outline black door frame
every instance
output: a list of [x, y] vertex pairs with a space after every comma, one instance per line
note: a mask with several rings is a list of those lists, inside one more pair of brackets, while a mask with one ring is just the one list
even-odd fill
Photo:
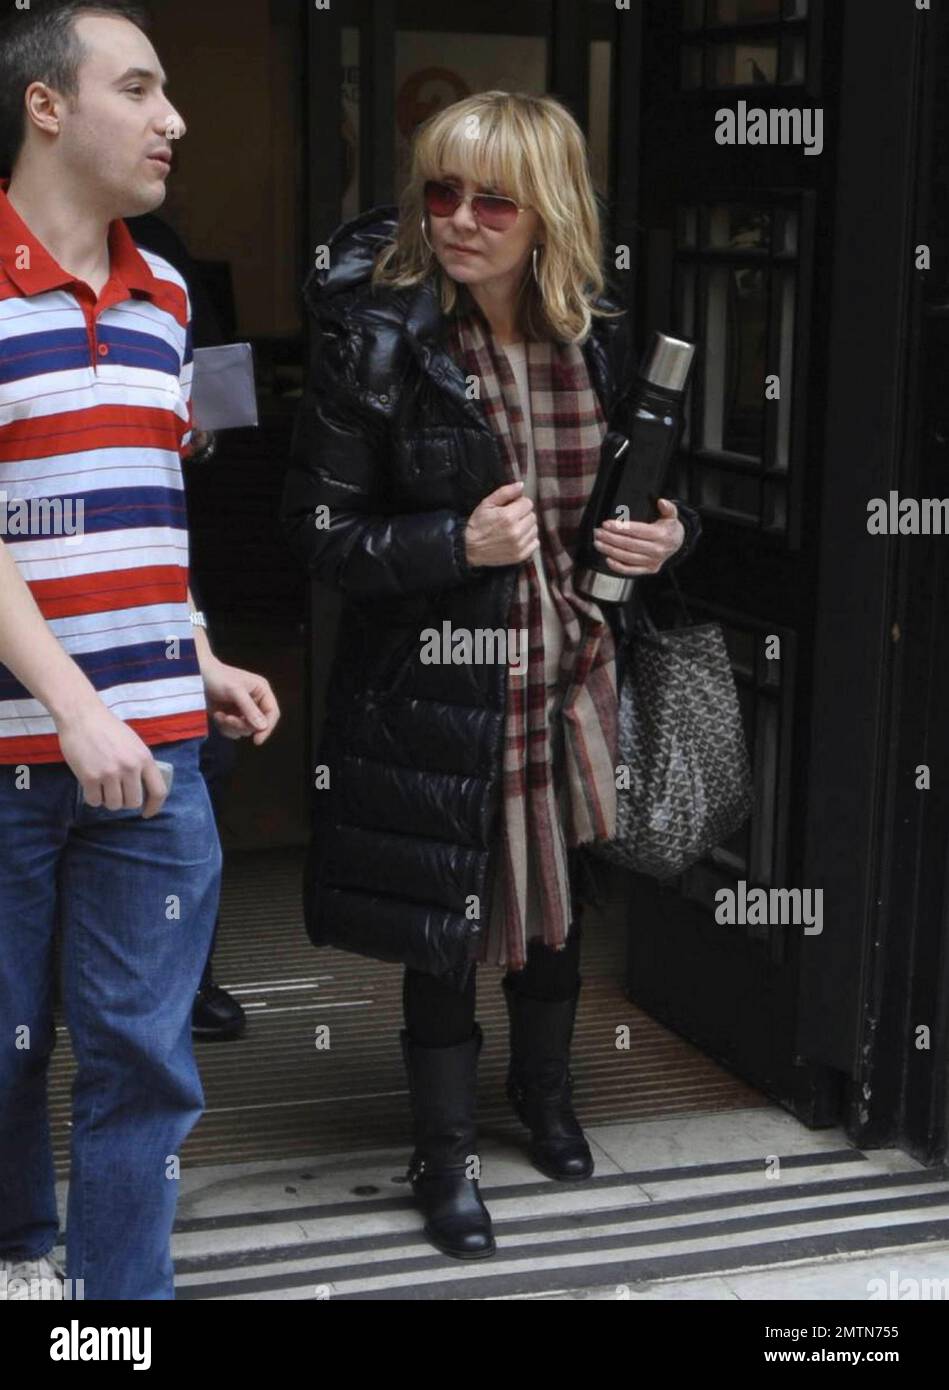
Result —
[[[910, 954], [914, 963], [903, 1032], [906, 1062], [902, 1069], [900, 1141], [925, 1163], [949, 1159], [949, 812], [949, 725], [944, 714], [949, 704], [949, 657], [944, 638], [946, 616], [949, 611], [949, 565], [946, 558], [947, 539], [936, 536], [907, 549], [901, 597], [907, 600], [899, 616], [907, 636], [901, 732], [906, 749], [900, 756], [902, 805], [895, 806], [896, 829], [890, 901], [899, 905], [913, 883], [915, 936]], [[949, 378], [949, 13], [942, 4], [923, 27], [924, 78], [921, 85], [920, 158], [917, 241], [931, 246], [932, 270], [915, 272], [912, 327], [914, 400], [910, 460], [918, 462], [918, 472], [907, 479], [920, 497], [945, 495], [949, 416], [945, 386]], [[924, 760], [933, 768], [933, 792], [920, 793], [911, 775], [917, 763]], [[932, 1047], [918, 1048], [915, 1030], [924, 1021], [932, 1030]], [[893, 979], [892, 967], [882, 972], [885, 982]]]
[[[946, 16], [894, 5], [885, 24], [868, 24], [865, 5], [846, 0], [840, 140], [840, 171], [828, 399], [827, 457], [839, 463], [825, 470], [819, 583], [825, 596], [817, 633], [811, 769], [812, 787], [820, 787], [821, 805], [812, 796], [806, 855], [807, 882], [825, 889], [825, 904], [834, 908], [821, 937], [808, 938], [804, 959], [798, 1046], [803, 1056], [828, 1062], [849, 1074], [844, 1124], [858, 1145], [901, 1145], [927, 1163], [946, 1157], [949, 978], [945, 853], [949, 837], [949, 802], [941, 788], [949, 750], [942, 714], [949, 696], [949, 663], [938, 636], [949, 598], [941, 537], [874, 537], [866, 533], [866, 504], [872, 497], [941, 495], [946, 489], [923, 438], [921, 329], [927, 278], [915, 270], [915, 248], [924, 235], [939, 54], [945, 62]], [[935, 791], [916, 790], [915, 767], [930, 762]], [[915, 1030], [920, 1023], [931, 1029], [931, 1047], [918, 1049]]]

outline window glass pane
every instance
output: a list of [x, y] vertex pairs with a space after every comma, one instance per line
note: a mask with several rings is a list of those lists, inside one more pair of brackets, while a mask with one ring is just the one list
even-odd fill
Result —
[[762, 526], [769, 531], [786, 532], [788, 523], [787, 510], [787, 488], [783, 481], [775, 479], [765, 479], [762, 515]]
[[692, 433], [691, 424], [694, 410], [693, 389], [690, 378], [690, 383], [687, 389], [683, 404], [683, 428], [680, 443], [681, 449], [688, 450], [691, 446]]
[[770, 243], [771, 229], [771, 212], [762, 207], [740, 204], [713, 205], [708, 212], [706, 245], [711, 248], [736, 250], [767, 249]]
[[777, 40], [746, 40], [739, 42], [716, 43], [712, 51], [712, 85], [720, 87], [747, 85], [764, 85], [775, 84], [778, 79], [778, 60], [779, 46]]
[[784, 272], [779, 281], [778, 309], [780, 316], [779, 336], [780, 346], [780, 358], [779, 367], [780, 391], [774, 464], [782, 470], [788, 470], [790, 458], [791, 409], [794, 392], [793, 369], [793, 350], [795, 322], [796, 279], [793, 271]]
[[782, 54], [781, 80], [786, 83], [801, 84], [805, 81], [806, 71], [806, 51], [804, 38], [798, 36], [786, 36], [783, 41]]
[[733, 24], [781, 19], [781, 0], [711, 0], [709, 22]]
[[767, 332], [767, 289], [765, 267], [717, 267], [709, 270], [707, 280], [705, 376], [705, 416], [703, 424], [703, 443], [706, 448], [733, 452], [752, 457], [761, 457]]
[[396, 44], [395, 183], [399, 195], [407, 179], [412, 137], [417, 126], [431, 114], [472, 93], [494, 89], [544, 94], [547, 84], [547, 40], [541, 36], [444, 31], [398, 30]]
[[[681, 439], [682, 497], [707, 507], [752, 521], [770, 532], [786, 532], [788, 524], [788, 475], [796, 443], [792, 437], [798, 268], [794, 260], [771, 257], [796, 258], [799, 252], [800, 210], [793, 206], [724, 202], [676, 207], [677, 256], [673, 292], [676, 330], [700, 344], [699, 364], [687, 400], [686, 426]], [[734, 466], [712, 465], [702, 456], [705, 451], [738, 455]], [[767, 377], [776, 376], [780, 393], [764, 395]], [[766, 475], [745, 471], [738, 459], [767, 470]]]
[[697, 209], [693, 207], [680, 207], [677, 211], [677, 238], [679, 247], [691, 249], [695, 248], [697, 241]]
[[695, 327], [694, 299], [695, 295], [695, 268], [691, 265], [680, 266], [679, 276], [678, 322], [681, 332], [688, 338], [694, 337]]
[[732, 473], [701, 461], [696, 464], [698, 483], [698, 506], [726, 513], [738, 518], [758, 523], [761, 517], [761, 482], [753, 475]]
[[360, 211], [359, 173], [359, 100], [360, 96], [359, 81], [360, 44], [358, 27], [343, 26], [341, 30], [341, 42], [343, 77], [342, 98], [343, 182], [342, 209], [342, 220], [347, 220], [358, 215]]
[[609, 198], [611, 192], [609, 184], [609, 140], [611, 43], [607, 40], [593, 40], [589, 47], [589, 117], [588, 138], [590, 153], [591, 173], [596, 191]]
[[798, 250], [798, 215], [796, 211], [780, 208], [775, 210], [776, 231], [775, 236], [775, 250], [789, 254], [796, 254]]

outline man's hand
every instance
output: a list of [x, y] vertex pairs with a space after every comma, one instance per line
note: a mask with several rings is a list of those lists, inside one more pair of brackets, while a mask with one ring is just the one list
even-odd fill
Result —
[[222, 734], [231, 739], [239, 739], [251, 736], [255, 745], [261, 745], [268, 739], [280, 717], [280, 711], [269, 682], [262, 676], [229, 666], [212, 656], [205, 656], [200, 664], [210, 713]]
[[157, 814], [166, 799], [167, 791], [161, 773], [149, 748], [129, 726], [112, 714], [99, 698], [95, 697], [78, 707], [78, 712], [70, 714], [57, 722], [57, 730], [64, 759], [82, 786], [85, 803], [93, 807], [104, 806], [110, 810], [143, 808], [143, 818], [150, 818]]
[[184, 461], [190, 463], [201, 464], [209, 461], [216, 454], [217, 438], [215, 433], [201, 430], [195, 427], [191, 439], [183, 454]]
[[595, 546], [607, 559], [611, 569], [624, 576], [632, 576], [656, 573], [670, 556], [680, 549], [685, 540], [685, 531], [674, 504], [666, 499], [659, 498], [657, 504], [661, 518], [650, 523], [633, 521], [621, 522], [610, 518], [594, 531]]

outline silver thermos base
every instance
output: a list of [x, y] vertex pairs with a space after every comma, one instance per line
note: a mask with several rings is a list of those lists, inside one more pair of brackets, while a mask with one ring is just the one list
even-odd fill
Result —
[[581, 594], [595, 601], [603, 601], [613, 603], [625, 603], [631, 598], [635, 578], [603, 573], [593, 568], [583, 568], [576, 571], [574, 577], [574, 587]]

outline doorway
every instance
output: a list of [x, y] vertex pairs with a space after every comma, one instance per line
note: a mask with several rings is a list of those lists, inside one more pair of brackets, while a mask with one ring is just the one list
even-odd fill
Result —
[[[811, 1127], [844, 1123], [851, 1139], [890, 1144], [910, 1135], [921, 1155], [945, 1121], [945, 1007], [907, 978], [917, 916], [897, 912], [898, 894], [915, 890], [912, 836], [893, 878], [893, 801], [886, 796], [917, 735], [911, 673], [925, 673], [939, 642], [931, 594], [929, 637], [904, 659], [892, 639], [893, 596], [907, 581], [884, 546], [867, 542], [864, 502], [916, 473], [918, 454], [903, 438], [909, 403], [907, 351], [913, 311], [911, 257], [926, 101], [935, 102], [935, 85], [921, 74], [922, 35], [911, 12], [880, 30], [846, 0], [660, 0], [488, 3], [458, 15], [428, 0], [341, 0], [322, 11], [283, 0], [241, 0], [224, 42], [217, 22], [175, 0], [164, 0], [154, 37], [190, 121], [172, 215], [239, 336], [253, 341], [261, 391], [261, 431], [230, 433], [190, 487], [195, 559], [217, 647], [228, 660], [266, 672], [282, 699], [284, 726], [266, 750], [243, 749], [224, 829], [229, 862], [218, 978], [257, 1006], [246, 1041], [205, 1053], [212, 1109], [194, 1136], [222, 1153], [244, 1126], [242, 1095], [262, 1145], [289, 1143], [288, 1133], [266, 1123], [269, 1089], [279, 1110], [338, 1104], [342, 1139], [347, 1099], [380, 1071], [374, 1040], [397, 1035], [397, 988], [388, 968], [308, 947], [299, 917], [299, 864], [307, 827], [306, 774], [318, 736], [336, 613], [334, 596], [305, 582], [282, 542], [276, 512], [308, 348], [298, 293], [315, 250], [346, 215], [397, 199], [412, 128], [429, 111], [479, 87], [506, 86], [558, 94], [588, 132], [594, 173], [617, 265], [610, 274], [630, 305], [641, 341], [656, 327], [695, 338], [700, 350], [673, 491], [702, 510], [705, 537], [681, 576], [694, 617], [723, 623], [738, 684], [755, 773], [756, 811], [748, 826], [671, 885], [618, 874], [592, 953], [593, 1002], [696, 1065], [695, 1105], [721, 1082], [724, 1105], [776, 1099]], [[823, 930], [806, 935], [801, 925], [716, 922], [716, 894], [739, 886], [822, 890]], [[718, 142], [718, 113], [776, 107], [822, 112], [824, 144]], [[931, 1016], [938, 1041], [904, 1127], [908, 989]], [[338, 1018], [350, 1057], [361, 1061], [341, 1092], [319, 1090], [313, 1029]], [[946, 974], [946, 929], [932, 869], [921, 894], [939, 920], [921, 940], [930, 983]], [[209, 91], [226, 93], [224, 127], [241, 130], [247, 90], [261, 94], [240, 159], [221, 161], [221, 102], [201, 110]], [[393, 1042], [378, 1123], [404, 1113]], [[645, 1077], [605, 1092], [616, 1117], [644, 1095]], [[947, 818], [938, 808], [917, 832], [936, 856]], [[904, 691], [900, 750], [887, 734], [896, 680]], [[887, 1072], [877, 1040], [886, 1034], [893, 1063]]]

